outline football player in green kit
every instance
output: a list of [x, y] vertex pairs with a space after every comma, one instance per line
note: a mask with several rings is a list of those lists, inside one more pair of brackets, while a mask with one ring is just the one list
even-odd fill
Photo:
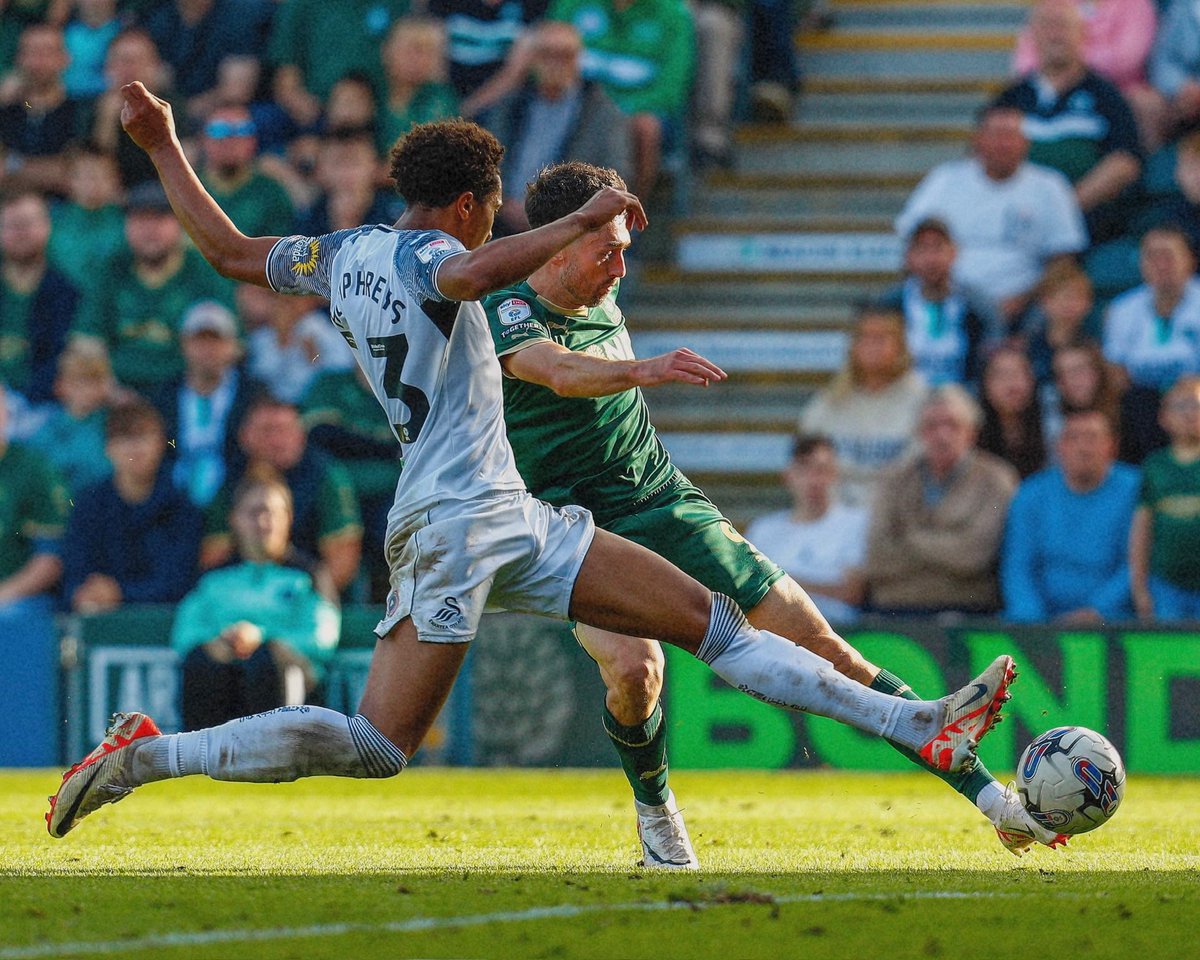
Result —
[[[483, 303], [503, 371], [506, 427], [519, 470], [534, 495], [553, 504], [579, 503], [591, 510], [598, 525], [656, 551], [711, 589], [733, 597], [753, 625], [783, 636], [829, 660], [843, 674], [882, 692], [915, 699], [903, 680], [869, 662], [834, 631], [801, 587], [742, 537], [710, 501], [673, 464], [653, 429], [640, 388], [675, 382], [704, 386], [726, 378], [718, 366], [686, 348], [644, 360], [635, 359], [617, 296], [631, 234], [619, 218], [571, 243], [522, 283], [489, 295]], [[693, 869], [699, 865], [667, 778], [665, 727], [659, 703], [664, 657], [655, 641], [637, 642], [579, 623], [575, 635], [599, 667], [607, 689], [603, 721], [634, 792], [644, 866]], [[1059, 838], [1031, 820], [1013, 789], [1003, 789], [980, 762], [960, 774], [938, 774], [988, 815], [1006, 848], [1019, 855], [1035, 842], [1054, 844]], [[569, 161], [543, 170], [528, 188], [525, 209], [532, 228], [575, 209], [603, 185], [624, 187], [616, 171]]]

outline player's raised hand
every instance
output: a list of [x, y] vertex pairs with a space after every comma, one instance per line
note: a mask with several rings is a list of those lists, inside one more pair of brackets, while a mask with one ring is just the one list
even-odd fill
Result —
[[174, 141], [175, 131], [171, 107], [168, 102], [154, 95], [138, 80], [122, 87], [121, 92], [125, 101], [121, 113], [121, 125], [136, 144], [149, 154], [159, 147]]
[[727, 374], [720, 368], [702, 356], [687, 348], [680, 348], [665, 354], [641, 361], [637, 363], [636, 378], [641, 386], [653, 386], [671, 382], [680, 382], [706, 386], [712, 381], [721, 381], [727, 379]]
[[648, 221], [644, 210], [638, 198], [630, 192], [610, 186], [605, 186], [596, 192], [578, 211], [585, 221], [589, 230], [598, 228], [624, 213], [629, 229], [644, 229]]

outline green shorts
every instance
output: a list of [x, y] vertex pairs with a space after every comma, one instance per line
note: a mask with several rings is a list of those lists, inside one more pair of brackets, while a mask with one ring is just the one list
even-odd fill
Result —
[[640, 511], [599, 526], [643, 546], [663, 557], [713, 591], [730, 596], [745, 613], [756, 606], [768, 592], [771, 585], [784, 576], [784, 572], [744, 538], [699, 489], [684, 478]]

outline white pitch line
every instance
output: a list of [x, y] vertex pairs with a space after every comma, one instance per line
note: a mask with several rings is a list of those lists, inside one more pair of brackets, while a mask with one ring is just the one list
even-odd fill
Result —
[[753, 905], [900, 900], [976, 899], [1015, 898], [1024, 894], [975, 891], [919, 891], [905, 894], [855, 893], [778, 896], [758, 904], [753, 901], [655, 901], [614, 904], [562, 905], [457, 917], [418, 917], [407, 920], [378, 923], [340, 923], [281, 928], [233, 929], [157, 934], [121, 940], [0, 947], [0, 960], [31, 960], [37, 958], [120, 953], [149, 949], [341, 936], [352, 934], [406, 933], [563, 918], [611, 912], [650, 912], [703, 909], [749, 903]]

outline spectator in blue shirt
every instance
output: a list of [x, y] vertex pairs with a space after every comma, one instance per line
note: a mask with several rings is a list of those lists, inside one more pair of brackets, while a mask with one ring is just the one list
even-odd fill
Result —
[[78, 494], [63, 543], [64, 598], [72, 609], [86, 614], [111, 610], [125, 603], [168, 603], [180, 600], [194, 581], [203, 520], [200, 511], [172, 483], [170, 471], [162, 468], [167, 443], [160, 414], [147, 401], [139, 399], [111, 408], [106, 425], [106, 449], [113, 466], [113, 476]]
[[1059, 465], [1040, 472], [1023, 481], [1010, 507], [1001, 561], [1001, 582], [1007, 618], [1019, 622], [1054, 621], [1070, 624], [1093, 624], [1132, 616], [1127, 546], [1130, 527], [1139, 492], [1139, 473], [1136, 468], [1116, 462], [1117, 440], [1114, 426], [1106, 415], [1094, 409], [1067, 413], [1058, 444]]

